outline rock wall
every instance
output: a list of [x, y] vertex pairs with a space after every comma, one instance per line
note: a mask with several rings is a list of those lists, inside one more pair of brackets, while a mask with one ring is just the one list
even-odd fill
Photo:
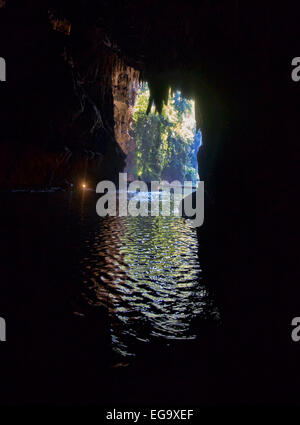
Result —
[[135, 142], [131, 131], [131, 127], [133, 119], [133, 110], [138, 89], [139, 89], [139, 72], [132, 68], [121, 64], [118, 64], [113, 73], [112, 80], [114, 107], [114, 120], [115, 124], [114, 126], [115, 136], [118, 143], [122, 150], [126, 155], [130, 152], [134, 151], [135, 147]]
[[88, 24], [78, 16], [65, 16], [41, 2], [24, 2], [21, 6], [9, 1], [0, 13], [1, 40], [10, 40], [1, 48], [1, 55], [5, 58], [8, 70], [7, 82], [1, 84], [1, 104], [2, 108], [0, 117], [1, 147], [0, 187], [5, 190], [11, 188], [66, 186], [85, 180], [93, 187], [100, 178], [113, 178], [125, 165], [125, 156], [114, 137], [114, 111], [112, 79], [113, 71], [121, 62], [118, 54], [99, 27]]

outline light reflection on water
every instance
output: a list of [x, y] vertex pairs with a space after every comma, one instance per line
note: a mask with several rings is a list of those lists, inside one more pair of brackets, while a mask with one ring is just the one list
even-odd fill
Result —
[[[88, 254], [82, 261], [84, 281], [90, 295], [89, 303], [106, 306], [110, 314], [112, 343], [115, 351], [124, 356], [134, 355], [136, 342], [149, 342], [159, 338], [164, 340], [181, 339], [192, 339], [196, 337], [190, 329], [191, 320], [196, 316], [213, 316], [217, 313], [202, 279], [202, 272], [198, 257], [198, 244], [196, 232], [188, 220], [172, 216], [166, 217], [129, 217], [108, 217], [102, 218], [94, 236], [86, 242]], [[145, 193], [144, 201], [148, 203], [148, 197]]]

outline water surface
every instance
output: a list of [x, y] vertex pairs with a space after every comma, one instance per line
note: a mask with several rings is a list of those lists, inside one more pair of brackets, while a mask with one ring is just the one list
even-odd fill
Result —
[[[108, 310], [111, 322], [111, 336], [114, 350], [124, 356], [134, 355], [137, 342], [146, 343], [160, 339], [162, 344], [175, 340], [194, 339], [196, 336], [191, 328], [192, 319], [203, 314], [203, 318], [216, 317], [217, 313], [203, 279], [202, 271], [198, 256], [198, 242], [195, 228], [193, 228], [190, 221], [173, 215], [149, 217], [107, 217], [99, 219], [99, 224], [90, 238], [85, 241], [87, 255], [82, 260], [81, 264], [88, 302], [105, 306]], [[141, 202], [148, 202], [150, 194], [144, 192]]]

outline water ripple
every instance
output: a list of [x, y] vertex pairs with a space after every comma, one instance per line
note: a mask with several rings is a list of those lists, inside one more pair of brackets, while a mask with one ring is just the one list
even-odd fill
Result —
[[164, 217], [128, 217], [108, 217], [101, 219], [95, 234], [85, 241], [88, 254], [82, 261], [82, 270], [87, 291], [86, 292], [89, 302], [106, 306], [110, 314], [111, 324], [112, 343], [115, 350], [123, 356], [135, 355], [135, 342], [140, 341], [145, 343], [155, 338], [172, 339], [190, 339], [195, 338], [189, 327], [194, 316], [216, 314], [204, 282], [198, 256], [198, 243], [195, 230], [188, 221], [174, 216]]

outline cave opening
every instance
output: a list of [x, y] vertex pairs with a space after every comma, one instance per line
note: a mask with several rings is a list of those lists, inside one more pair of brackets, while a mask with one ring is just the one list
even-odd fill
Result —
[[167, 102], [163, 106], [161, 113], [157, 112], [154, 105], [149, 108], [150, 89], [147, 83], [141, 83], [138, 88], [132, 114], [131, 135], [133, 142], [127, 156], [126, 169], [130, 181], [137, 178], [147, 182], [155, 180], [162, 180], [170, 182], [176, 180], [182, 182], [191, 181], [195, 187], [199, 178], [198, 174], [197, 153], [202, 141], [202, 134], [200, 129], [196, 130], [195, 109], [195, 102], [183, 96], [180, 90], [169, 90]]

